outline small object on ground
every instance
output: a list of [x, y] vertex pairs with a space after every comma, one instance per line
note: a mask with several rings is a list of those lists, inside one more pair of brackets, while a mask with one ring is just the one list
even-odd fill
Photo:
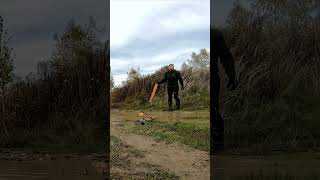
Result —
[[141, 117], [142, 117], [146, 114], [144, 112], [140, 112], [137, 114]]
[[141, 125], [145, 125], [146, 121], [142, 119], [140, 119], [135, 122]]
[[148, 114], [142, 111], [143, 112], [139, 112], [138, 115], [140, 117], [142, 117], [140, 118], [147, 121], [155, 119], [155, 117], [151, 116]]
[[136, 120], [136, 124], [137, 123], [141, 125], [144, 125], [148, 122], [146, 121], [150, 121], [154, 119], [155, 119], [155, 117], [148, 115], [144, 112], [139, 112], [139, 114], [137, 115], [139, 115], [141, 119]]
[[154, 86], [151, 96], [149, 100], [150, 104], [151, 103], [153, 99], [157, 89], [158, 85], [158, 84], [157, 82]]

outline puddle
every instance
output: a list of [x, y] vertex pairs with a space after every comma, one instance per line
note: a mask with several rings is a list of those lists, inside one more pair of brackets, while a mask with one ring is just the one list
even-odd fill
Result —
[[[154, 117], [157, 120], [166, 122], [167, 121], [172, 122], [181, 121], [185, 122], [198, 120], [197, 123], [201, 122], [209, 124], [210, 118], [209, 114], [211, 113], [208, 111], [175, 111], [171, 112], [163, 111], [145, 111], [145, 114], [147, 117], [150, 116]], [[128, 111], [112, 110], [111, 113], [111, 118], [115, 118], [119, 120], [134, 121], [140, 119], [139, 112], [141, 111]]]

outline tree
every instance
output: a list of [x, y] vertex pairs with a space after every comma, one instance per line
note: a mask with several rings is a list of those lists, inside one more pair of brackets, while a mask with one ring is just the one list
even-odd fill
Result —
[[13, 72], [14, 68], [13, 63], [13, 56], [12, 49], [8, 47], [8, 43], [10, 39], [10, 38], [7, 37], [8, 31], [4, 28], [3, 19], [0, 15], [0, 81], [2, 96], [2, 117], [3, 129], [5, 133], [7, 136], [9, 135], [6, 126], [6, 118], [7, 120], [6, 113], [6, 98], [5, 100], [6, 94], [6, 90], [9, 83], [13, 81]]
[[181, 66], [181, 71], [183, 72], [187, 71], [190, 67], [184, 62]]
[[[242, 22], [250, 20], [258, 19], [264, 17], [266, 22], [267, 20], [270, 26], [275, 24], [280, 25], [284, 27], [290, 26], [290, 28], [296, 28], [303, 24], [311, 18], [311, 12], [315, 10], [319, 5], [319, 0], [303, 0], [305, 1], [297, 0], [280, 0], [282, 1], [276, 0], [244, 0], [248, 5], [249, 3], [249, 8], [244, 8], [245, 6], [237, 0], [234, 5], [233, 9], [229, 18], [229, 21], [237, 22]], [[230, 26], [230, 22], [228, 23]]]
[[61, 37], [56, 34], [54, 35], [55, 43], [55, 48], [53, 53], [52, 62], [54, 69], [58, 74], [62, 74], [66, 71], [65, 68], [73, 66], [77, 63], [77, 61], [83, 57], [86, 53], [94, 51], [102, 46], [98, 41], [97, 36], [95, 32], [96, 26], [95, 21], [90, 18], [89, 23], [84, 25], [76, 24], [74, 20], [70, 20], [67, 25]]
[[43, 80], [46, 80], [49, 74], [49, 69], [48, 62], [43, 61], [39, 61], [41, 62], [38, 62], [37, 67], [37, 73], [39, 78]]
[[209, 69], [210, 61], [210, 53], [205, 49], [201, 49], [198, 55], [194, 51], [191, 55], [191, 60], [188, 60], [189, 66], [196, 70], [205, 70]]
[[110, 78], [110, 92], [114, 87], [115, 85], [113, 76], [111, 73]]
[[128, 73], [128, 81], [131, 82], [137, 80], [141, 77], [140, 68], [138, 67], [137, 69], [133, 68], [132, 67]]

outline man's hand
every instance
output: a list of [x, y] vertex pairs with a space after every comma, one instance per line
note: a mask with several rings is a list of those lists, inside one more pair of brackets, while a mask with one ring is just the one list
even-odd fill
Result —
[[234, 80], [229, 80], [227, 87], [229, 90], [234, 90], [237, 86], [237, 85]]

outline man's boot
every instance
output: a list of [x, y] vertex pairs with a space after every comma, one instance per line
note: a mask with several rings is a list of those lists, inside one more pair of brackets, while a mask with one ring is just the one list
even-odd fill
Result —
[[180, 109], [180, 101], [177, 101], [176, 104], [176, 109]]

